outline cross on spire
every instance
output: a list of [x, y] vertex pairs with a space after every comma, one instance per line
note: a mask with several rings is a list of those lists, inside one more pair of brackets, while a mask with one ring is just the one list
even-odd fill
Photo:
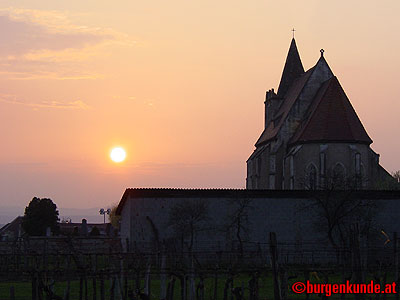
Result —
[[295, 36], [295, 31], [297, 31], [293, 28], [291, 31], [293, 32], [293, 39]]

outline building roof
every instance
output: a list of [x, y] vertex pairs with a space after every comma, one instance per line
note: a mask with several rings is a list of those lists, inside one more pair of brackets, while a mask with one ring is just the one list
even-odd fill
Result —
[[371, 144], [372, 141], [365, 130], [355, 111], [336, 77], [334, 76], [322, 84], [313, 101], [303, 121], [289, 143], [294, 144], [312, 142], [346, 142]]
[[282, 126], [293, 105], [299, 96], [315, 68], [314, 66], [294, 81], [287, 93], [280, 107], [276, 113], [275, 118], [264, 130], [259, 138], [254, 146], [258, 147], [275, 138], [277, 134]]
[[[192, 189], [170, 188], [127, 188], [124, 193], [120, 201], [116, 211], [116, 215], [121, 215], [123, 207], [129, 198], [228, 198], [239, 197], [262, 198], [292, 198], [294, 199], [309, 198], [325, 193], [325, 191], [295, 190], [268, 190], [256, 189], [252, 190], [244, 189]], [[365, 199], [400, 199], [400, 191], [398, 190], [389, 191], [375, 190], [361, 190], [359, 191], [351, 191], [352, 195]], [[343, 191], [333, 191], [337, 193], [343, 193]]]
[[294, 37], [291, 42], [290, 46], [284, 67], [277, 94], [277, 96], [283, 98], [295, 80], [297, 78], [304, 73], [304, 70], [296, 44]]
[[7, 224], [3, 226], [0, 230], [0, 235], [6, 234], [7, 232], [11, 232], [17, 234], [20, 229], [20, 227], [22, 223], [23, 217], [21, 216], [17, 216], [14, 220]]

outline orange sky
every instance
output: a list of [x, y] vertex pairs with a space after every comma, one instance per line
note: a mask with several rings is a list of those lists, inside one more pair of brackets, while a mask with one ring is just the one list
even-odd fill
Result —
[[[78, 0], [19, 1], [3, 0], [0, 9], [0, 135], [2, 143], [0, 150], [0, 197], [2, 205], [24, 207], [32, 197], [51, 197], [59, 207], [102, 207], [118, 202], [126, 187], [245, 187], [245, 163], [263, 126], [263, 103], [265, 91], [278, 85], [291, 37], [291, 28], [296, 27], [296, 41], [306, 70], [316, 63], [321, 48], [325, 48], [325, 57], [344, 89], [373, 141], [372, 148], [381, 155], [381, 163], [390, 172], [400, 169], [398, 133], [400, 105], [398, 74], [400, 68], [399, 1], [271, 1], [205, 0], [135, 1], [131, 0], [107, 1]], [[108, 153], [114, 145], [124, 146], [128, 153], [127, 162], [117, 165], [109, 161]]]

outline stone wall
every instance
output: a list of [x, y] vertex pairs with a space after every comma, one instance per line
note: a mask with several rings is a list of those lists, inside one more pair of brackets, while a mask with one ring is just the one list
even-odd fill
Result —
[[[234, 233], [228, 233], [224, 228], [229, 221], [229, 217], [235, 209], [235, 201], [241, 197], [245, 197], [250, 200], [251, 209], [248, 210], [248, 234], [242, 236], [248, 245], [257, 245], [257, 243], [268, 243], [268, 232], [276, 232], [280, 242], [292, 245], [306, 245], [312, 243], [320, 243], [320, 245], [328, 245], [326, 234], [318, 229], [317, 221], [311, 210], [306, 208], [312, 196], [312, 192], [302, 191], [264, 191], [228, 190], [228, 192], [213, 196], [212, 190], [208, 190], [208, 195], [201, 195], [203, 190], [177, 190], [183, 192], [175, 197], [170, 195], [151, 197], [151, 190], [147, 190], [148, 196], [129, 196], [121, 202], [120, 207], [122, 219], [121, 224], [121, 236], [122, 240], [129, 239], [130, 245], [140, 248], [154, 247], [155, 237], [161, 243], [176, 237], [169, 223], [169, 215], [172, 207], [181, 202], [187, 202], [204, 201], [208, 203], [208, 218], [204, 225], [205, 230], [196, 234], [194, 249], [214, 248], [229, 249], [235, 242], [236, 238]], [[400, 230], [400, 192], [375, 191], [355, 192], [363, 198], [375, 201], [378, 205], [377, 213], [374, 217], [374, 230], [377, 236], [381, 234], [381, 229], [389, 233]]]

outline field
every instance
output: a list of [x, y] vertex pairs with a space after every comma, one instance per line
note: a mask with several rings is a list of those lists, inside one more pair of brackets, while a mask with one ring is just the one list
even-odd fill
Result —
[[[253, 251], [219, 251], [185, 252], [167, 249], [144, 253], [139, 251], [124, 252], [117, 248], [111, 246], [107, 249], [92, 246], [101, 244], [91, 242], [90, 247], [84, 248], [69, 241], [57, 240], [57, 244], [65, 247], [52, 248], [49, 241], [40, 242], [37, 248], [16, 245], [9, 253], [0, 254], [0, 300], [120, 300], [144, 299], [187, 300], [257, 300], [272, 299], [276, 300], [295, 299], [326, 299], [325, 292], [296, 294], [292, 287], [295, 282], [318, 284], [334, 283], [341, 284], [345, 282], [368, 284], [372, 280], [382, 288], [399, 278], [399, 263], [396, 246], [373, 249], [362, 249], [358, 246], [350, 249], [341, 249], [340, 257], [331, 251], [306, 251], [298, 252], [290, 250], [287, 245], [278, 245], [272, 238], [269, 244], [263, 244], [260, 248]], [[397, 294], [345, 294], [332, 294], [331, 299], [369, 299], [380, 300], [399, 299]], [[107, 240], [107, 245], [114, 245]]]
[[[103, 280], [104, 288], [104, 295], [101, 291], [101, 280], [97, 279], [95, 283], [97, 293], [93, 293], [93, 278], [88, 278], [87, 283], [87, 292], [83, 281], [81, 294], [80, 298], [80, 280], [74, 280], [70, 281], [70, 288], [69, 299], [73, 300], [86, 299], [94, 300], [111, 299], [141, 299], [135, 292], [137, 281], [132, 279], [127, 280], [123, 283], [122, 296], [117, 282], [114, 288], [114, 292], [112, 294], [112, 279], [107, 279]], [[252, 299], [250, 294], [249, 283], [251, 277], [247, 275], [238, 275], [233, 277], [232, 288], [229, 288], [224, 298], [224, 291], [228, 277], [224, 275], [218, 277], [217, 284], [217, 299], [237, 300], [240, 299]], [[0, 283], [0, 299], [5, 300], [11, 299], [18, 300], [23, 300], [32, 299], [32, 282], [25, 281], [25, 282], [10, 281]], [[323, 295], [315, 294], [297, 294], [292, 291], [292, 284], [296, 282], [306, 282], [305, 277], [295, 273], [289, 272], [286, 293], [286, 299], [321, 299]], [[274, 295], [273, 280], [271, 272], [267, 272], [259, 276], [258, 285], [258, 295], [257, 299], [274, 299]], [[210, 276], [203, 280], [204, 287], [203, 294], [201, 296], [200, 279], [195, 279], [195, 299], [214, 299], [214, 294], [215, 278]], [[150, 274], [149, 281], [150, 299], [160, 299], [160, 289], [161, 283], [159, 274]], [[57, 281], [52, 286], [53, 293], [60, 297], [59, 299], [66, 299], [67, 281]], [[310, 282], [315, 283], [320, 283], [327, 282], [322, 278], [328, 274], [315, 271], [308, 274], [311, 275]], [[173, 299], [181, 300], [181, 285], [179, 280], [175, 282]], [[328, 275], [328, 281], [331, 283], [341, 283], [340, 274], [333, 274]], [[371, 298], [378, 299], [395, 299], [395, 295], [385, 295], [367, 295], [367, 299]], [[140, 282], [141, 289], [141, 293], [145, 292], [145, 283], [142, 279]], [[393, 283], [393, 276], [389, 275], [386, 279], [387, 283]], [[331, 299], [343, 299], [338, 294], [328, 297]], [[345, 299], [353, 299], [355, 295], [346, 294]], [[11, 286], [14, 290], [14, 298], [11, 298], [10, 291]], [[186, 299], [190, 299], [189, 287], [188, 285]], [[368, 283], [375, 278], [369, 276], [366, 281]], [[44, 296], [42, 299], [49, 299]], [[384, 278], [380, 278], [381, 282]]]

